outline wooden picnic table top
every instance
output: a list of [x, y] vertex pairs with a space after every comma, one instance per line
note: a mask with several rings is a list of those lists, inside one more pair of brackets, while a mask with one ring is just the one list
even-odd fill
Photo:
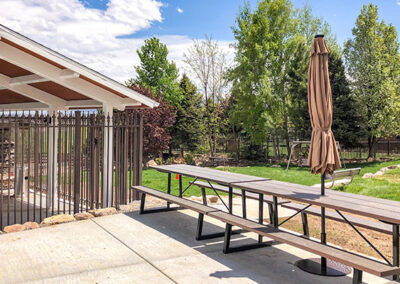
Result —
[[174, 173], [210, 181], [229, 186], [253, 192], [280, 197], [288, 200], [292, 200], [297, 202], [315, 205], [368, 217], [391, 223], [400, 224], [400, 202], [378, 198], [331, 190], [326, 190], [324, 196], [320, 196], [320, 190], [314, 187], [273, 180], [266, 178], [257, 177], [229, 172], [200, 167], [185, 165], [164, 165], [162, 166], [152, 167], [159, 171], [169, 173]]
[[201, 167], [182, 164], [173, 164], [171, 165], [165, 165], [150, 167], [161, 172], [172, 173], [178, 174], [191, 177], [210, 181], [229, 186], [230, 183], [250, 182], [254, 181], [258, 181], [269, 180], [268, 178], [264, 178], [247, 175], [229, 172], [212, 169]]

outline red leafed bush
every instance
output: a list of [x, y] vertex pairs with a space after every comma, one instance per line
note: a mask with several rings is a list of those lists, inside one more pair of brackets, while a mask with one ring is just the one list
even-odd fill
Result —
[[145, 108], [138, 110], [143, 113], [143, 148], [144, 153], [161, 155], [162, 151], [167, 150], [171, 139], [169, 128], [175, 124], [176, 110], [167, 101], [163, 100], [160, 94], [156, 99], [154, 96], [148, 89], [134, 85], [130, 87], [136, 91], [160, 103], [159, 106], [155, 108]]

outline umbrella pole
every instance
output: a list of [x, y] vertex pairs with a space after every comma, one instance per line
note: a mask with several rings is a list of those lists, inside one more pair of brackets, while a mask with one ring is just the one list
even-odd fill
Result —
[[[327, 258], [322, 257], [321, 258], [305, 259], [300, 260], [295, 263], [295, 265], [304, 271], [314, 274], [325, 276], [343, 276], [351, 272], [351, 268], [340, 264], [335, 262], [330, 261], [328, 266]], [[321, 207], [321, 238], [320, 242], [323, 244], [326, 244], [325, 211], [325, 207]], [[321, 176], [321, 196], [325, 196], [325, 172]]]
[[[325, 207], [321, 207], [321, 242], [322, 244], [326, 244], [326, 234], [325, 223], [326, 225], [325, 218]], [[322, 274], [326, 274], [327, 264], [326, 259], [327, 258], [321, 257], [321, 270]], [[325, 174], [324, 172], [321, 176], [321, 196], [324, 196], [325, 194]]]

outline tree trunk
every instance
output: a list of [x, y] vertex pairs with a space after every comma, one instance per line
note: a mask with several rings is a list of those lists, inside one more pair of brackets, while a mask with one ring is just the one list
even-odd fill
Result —
[[374, 158], [375, 160], [374, 153], [374, 147], [376, 143], [376, 137], [374, 136], [369, 136], [368, 139], [368, 158]]
[[272, 141], [273, 145], [271, 146], [273, 146], [273, 150], [274, 160], [278, 159], [277, 158], [277, 151], [276, 140], [275, 136], [271, 137], [273, 138]]
[[182, 146], [180, 149], [180, 154], [183, 159], [184, 157], [184, 149]]

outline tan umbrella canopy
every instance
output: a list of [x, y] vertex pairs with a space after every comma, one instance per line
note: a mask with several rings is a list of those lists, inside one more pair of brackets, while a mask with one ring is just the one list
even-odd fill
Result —
[[319, 173], [323, 174], [325, 173], [332, 174], [334, 170], [341, 167], [339, 156], [334, 136], [331, 130], [332, 120], [332, 97], [329, 79], [328, 66], [328, 59], [329, 49], [323, 36], [316, 36], [311, 50], [309, 67], [308, 72], [308, 101], [310, 118], [312, 126], [312, 133], [311, 142], [308, 159], [308, 164], [311, 168], [312, 173], [316, 174]]

